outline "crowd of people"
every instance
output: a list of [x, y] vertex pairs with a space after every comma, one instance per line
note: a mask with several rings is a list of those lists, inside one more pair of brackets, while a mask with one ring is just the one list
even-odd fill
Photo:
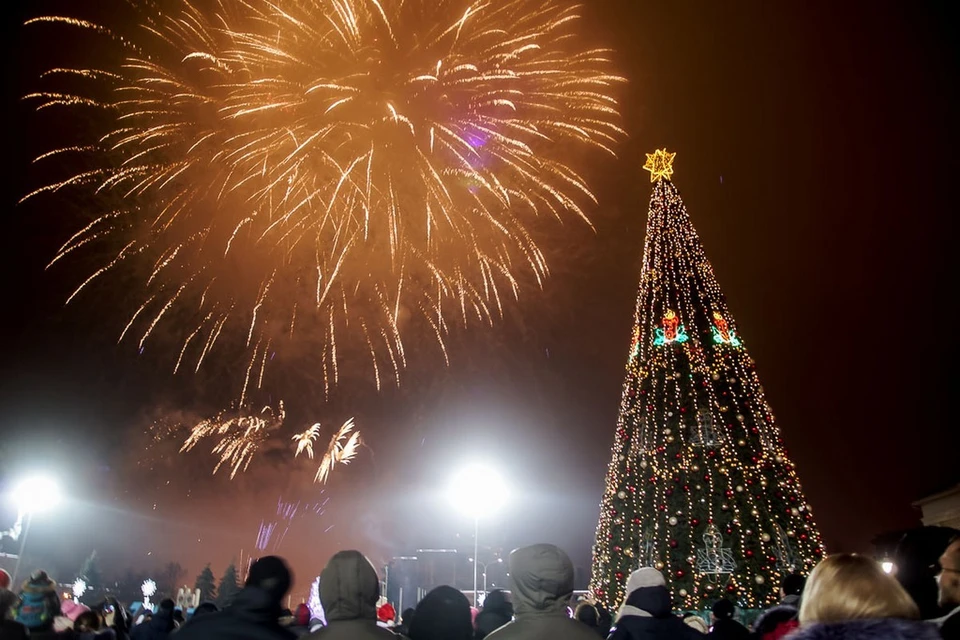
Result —
[[940, 619], [921, 621], [919, 608], [904, 588], [872, 559], [852, 553], [826, 557], [806, 579], [794, 573], [781, 582], [781, 604], [763, 613], [749, 629], [737, 621], [736, 605], [727, 599], [714, 602], [709, 624], [701, 616], [676, 617], [663, 574], [651, 567], [639, 568], [628, 577], [624, 602], [612, 616], [594, 602], [582, 601], [571, 611], [575, 570], [566, 552], [551, 544], [538, 544], [514, 550], [509, 559], [511, 591], [491, 591], [478, 612], [460, 590], [444, 585], [431, 590], [416, 606], [403, 612], [397, 624], [392, 606], [377, 606], [381, 603], [380, 582], [373, 564], [358, 550], [335, 553], [321, 573], [319, 594], [323, 617], [314, 617], [305, 602], [292, 613], [281, 605], [292, 584], [291, 570], [281, 558], [269, 555], [252, 563], [244, 587], [230, 605], [221, 610], [209, 602], [196, 607], [187, 620], [172, 600], [163, 600], [155, 610], [127, 611], [113, 599], [91, 608], [60, 598], [55, 584], [44, 571], [35, 572], [14, 592], [8, 575], [0, 570], [0, 640], [42, 639], [61, 640], [289, 640], [302, 636], [311, 640], [542, 640], [697, 640], [960, 640], [960, 538], [954, 539], [940, 556], [937, 577], [940, 606], [949, 612]]

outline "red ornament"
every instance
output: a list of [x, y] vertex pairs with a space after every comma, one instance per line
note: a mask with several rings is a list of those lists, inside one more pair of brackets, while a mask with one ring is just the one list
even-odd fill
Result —
[[619, 552], [623, 549], [619, 546], [614, 546], [612, 551]]
[[685, 407], [681, 407], [680, 409], [680, 413], [684, 414], [687, 412], [687, 408]]
[[752, 558], [754, 555], [754, 551], [752, 550], [746, 550], [745, 552], [745, 556], [748, 558]]
[[618, 581], [623, 579], [624, 575], [623, 573], [618, 571], [618, 572], [615, 573], [615, 576]]
[[669, 541], [669, 546], [672, 548], [677, 548], [678, 544], [678, 541], [674, 539], [673, 539]]
[[729, 593], [733, 593], [735, 590], [735, 586], [732, 584], [728, 584], [726, 588], [726, 589]]
[[690, 522], [692, 526], [696, 527], [699, 523], [699, 520], [695, 518], [692, 518]]
[[682, 569], [678, 569], [675, 573], [676, 576], [679, 580], [679, 578], [683, 578], [685, 574], [683, 570]]
[[671, 489], [666, 489], [665, 492], [665, 494], [667, 497], [672, 496], [673, 492], [673, 490]]

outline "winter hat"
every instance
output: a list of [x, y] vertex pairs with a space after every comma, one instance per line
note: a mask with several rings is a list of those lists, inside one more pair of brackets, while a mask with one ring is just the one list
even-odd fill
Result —
[[657, 570], [651, 567], [643, 567], [631, 573], [626, 584], [626, 594], [628, 595], [640, 588], [650, 587], [665, 586], [665, 580], [662, 574]]
[[290, 570], [283, 559], [276, 556], [267, 556], [259, 559], [251, 565], [245, 585], [259, 587], [268, 593], [275, 601], [279, 602], [291, 587], [292, 577]]
[[688, 626], [703, 634], [708, 634], [709, 628], [706, 622], [700, 617], [696, 615], [689, 615], [682, 620]]
[[12, 583], [12, 579], [10, 575], [6, 570], [0, 569], [0, 589], [5, 589], [9, 590]]
[[714, 616], [718, 619], [732, 619], [735, 611], [735, 606], [730, 600], [722, 599], [713, 604], [712, 611]]
[[392, 604], [388, 602], [379, 607], [377, 611], [377, 617], [380, 622], [389, 623], [395, 621], [396, 615], [396, 611]]
[[440, 586], [429, 592], [417, 606], [409, 630], [408, 637], [412, 640], [469, 640], [473, 637], [474, 629], [471, 620], [471, 608], [468, 600], [460, 591], [449, 586]]

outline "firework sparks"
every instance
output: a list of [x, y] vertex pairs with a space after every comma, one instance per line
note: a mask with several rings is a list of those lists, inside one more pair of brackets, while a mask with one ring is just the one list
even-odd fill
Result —
[[359, 430], [355, 430], [354, 420], [350, 417], [333, 436], [321, 461], [315, 476], [315, 482], [325, 484], [329, 478], [331, 472], [337, 464], [348, 464], [356, 455], [362, 443]]
[[298, 457], [305, 450], [310, 460], [314, 458], [313, 444], [319, 435], [321, 426], [320, 423], [316, 423], [305, 431], [292, 437], [292, 439], [297, 443], [297, 447], [295, 457]]
[[246, 471], [257, 452], [273, 432], [281, 426], [285, 418], [285, 411], [282, 400], [276, 412], [269, 406], [263, 408], [258, 415], [241, 415], [229, 418], [225, 413], [218, 414], [215, 418], [204, 420], [194, 426], [181, 448], [181, 453], [192, 450], [201, 440], [210, 437], [219, 437], [211, 452], [220, 456], [213, 471], [215, 475], [223, 465], [227, 464], [230, 468], [230, 479], [234, 478], [238, 472]]
[[[197, 368], [224, 336], [242, 336], [248, 355], [241, 405], [250, 385], [261, 386], [272, 353], [302, 325], [324, 345], [318, 351], [326, 389], [337, 382], [343, 358], [365, 352], [378, 387], [386, 374], [396, 380], [407, 361], [400, 327], [415, 318], [433, 334], [446, 355], [444, 340], [452, 325], [493, 321], [502, 314], [504, 298], [519, 295], [521, 273], [532, 273], [538, 284], [547, 273], [546, 262], [528, 227], [536, 217], [586, 217], [594, 196], [571, 162], [587, 147], [607, 152], [623, 137], [614, 90], [620, 83], [606, 51], [581, 44], [578, 7], [563, 0], [255, 0], [218, 4], [212, 12], [181, 0], [164, 5], [163, 15], [146, 16], [137, 35], [123, 38], [102, 26], [54, 15], [29, 21], [73, 26], [109, 36], [126, 57], [116, 69], [58, 68], [43, 77], [44, 84], [71, 77], [91, 86], [88, 96], [51, 89], [30, 94], [40, 108], [103, 109], [112, 127], [94, 140], [74, 141], [47, 154], [92, 154], [91, 166], [27, 195], [90, 188], [109, 209], [65, 243], [53, 262], [80, 248], [105, 243], [114, 254], [76, 289], [116, 269], [141, 269], [143, 290], [124, 332], [138, 333], [141, 348], [163, 319], [189, 318], [176, 368], [189, 361]], [[253, 446], [243, 438], [230, 447], [230, 459]]]

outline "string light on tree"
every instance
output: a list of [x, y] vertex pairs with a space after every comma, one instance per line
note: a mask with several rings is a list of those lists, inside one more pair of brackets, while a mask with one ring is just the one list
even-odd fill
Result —
[[821, 538], [755, 369], [672, 178], [675, 155], [661, 148], [648, 155], [645, 166], [654, 184], [650, 203], [642, 269], [619, 414], [596, 537], [591, 588], [597, 599], [611, 610], [622, 603], [626, 577], [639, 566], [653, 566], [663, 571], [676, 609], [703, 609], [719, 596], [733, 597], [743, 608], [761, 608], [777, 603], [777, 587], [786, 572], [810, 570], [823, 555]]

